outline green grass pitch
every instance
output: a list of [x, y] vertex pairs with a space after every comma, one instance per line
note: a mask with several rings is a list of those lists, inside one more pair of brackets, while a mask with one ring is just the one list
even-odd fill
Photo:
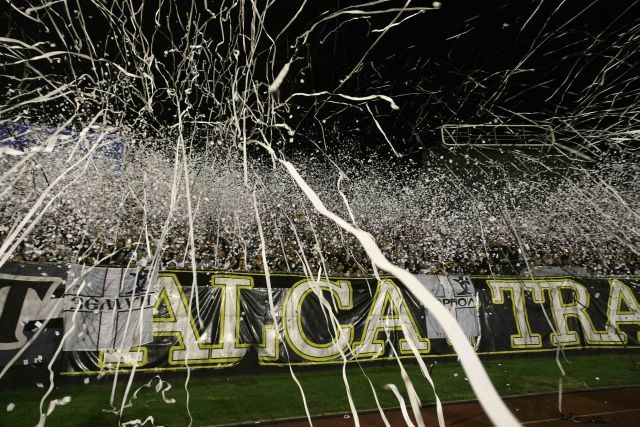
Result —
[[[286, 368], [276, 373], [230, 375], [223, 370], [209, 370], [192, 377], [189, 384], [189, 406], [195, 426], [205, 426], [305, 416], [300, 391]], [[102, 410], [108, 409], [113, 377], [106, 377], [99, 381], [91, 376], [87, 385], [81, 376], [73, 381], [58, 378], [51, 398], [71, 397], [71, 402], [65, 406], [57, 407], [47, 419], [46, 426], [118, 426], [118, 416]], [[635, 362], [639, 355], [629, 354], [586, 355], [574, 352], [567, 354], [567, 360], [560, 358], [567, 375], [563, 380], [563, 390], [570, 390], [640, 384], [640, 366]], [[560, 373], [553, 353], [537, 357], [485, 359], [484, 364], [499, 393], [504, 396], [557, 391]], [[168, 376], [165, 372], [163, 376], [173, 387], [165, 396], [176, 400], [175, 404], [166, 404], [153, 387], [141, 389], [132, 407], [125, 409], [121, 422], [153, 416], [156, 425], [177, 426], [188, 425], [184, 376]], [[348, 413], [349, 409], [340, 366], [318, 370], [313, 370], [297, 367], [293, 369], [303, 387], [311, 414]], [[373, 384], [383, 407], [399, 406], [392, 393], [384, 388], [385, 384], [392, 383], [404, 390], [397, 363], [389, 363], [384, 366], [365, 365], [351, 364], [347, 368], [347, 375], [356, 406], [359, 411], [375, 409], [375, 402], [364, 371]], [[38, 420], [39, 402], [49, 384], [31, 384], [28, 380], [11, 387], [4, 385], [0, 391], [0, 425], [15, 426], [35, 425]], [[444, 402], [475, 398], [458, 362], [452, 361], [437, 364], [432, 373], [440, 399]], [[434, 402], [434, 395], [428, 383], [421, 375], [417, 363], [403, 362], [424, 405]], [[115, 401], [119, 404], [126, 382], [118, 382]], [[145, 383], [136, 380], [132, 390]], [[10, 403], [14, 405], [12, 411], [5, 411]]]

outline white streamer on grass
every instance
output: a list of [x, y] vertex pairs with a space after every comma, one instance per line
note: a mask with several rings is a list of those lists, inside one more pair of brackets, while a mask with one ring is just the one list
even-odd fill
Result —
[[406, 423], [409, 427], [415, 427], [408, 413], [404, 399], [402, 395], [394, 384], [386, 384], [384, 387], [392, 392], [395, 396], [398, 401], [403, 418]]
[[[426, 427], [422, 416], [421, 409], [422, 404], [411, 380], [403, 365], [399, 356], [395, 348], [391, 342], [390, 332], [386, 331], [386, 340], [398, 364], [403, 382], [405, 386], [405, 389], [408, 395], [411, 408], [418, 427]], [[417, 359], [417, 360], [421, 360], [419, 353]], [[403, 333], [406, 332], [406, 328], [403, 328]]]

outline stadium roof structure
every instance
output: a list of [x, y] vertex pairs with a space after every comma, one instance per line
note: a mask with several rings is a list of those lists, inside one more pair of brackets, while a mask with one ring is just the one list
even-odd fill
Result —
[[556, 144], [554, 130], [549, 126], [524, 124], [484, 124], [480, 125], [462, 124], [447, 124], [440, 127], [442, 142], [445, 146], [458, 146], [501, 147], [507, 146], [514, 147], [538, 147], [551, 146]]

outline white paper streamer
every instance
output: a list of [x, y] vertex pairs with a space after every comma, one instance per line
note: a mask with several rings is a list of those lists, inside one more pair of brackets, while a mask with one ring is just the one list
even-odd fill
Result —
[[327, 209], [316, 194], [302, 178], [292, 164], [282, 159], [280, 161], [319, 213], [325, 216], [356, 237], [362, 245], [371, 259], [383, 269], [396, 276], [438, 321], [450, 339], [454, 348], [460, 357], [460, 361], [469, 379], [471, 386], [488, 416], [495, 425], [502, 427], [520, 425], [501, 399], [487, 375], [482, 364], [455, 319], [430, 292], [426, 290], [412, 274], [393, 265], [383, 255], [370, 234], [354, 227]]

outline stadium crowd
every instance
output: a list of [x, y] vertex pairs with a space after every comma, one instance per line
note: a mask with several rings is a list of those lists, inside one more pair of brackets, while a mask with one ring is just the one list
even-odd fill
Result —
[[[430, 274], [454, 274], [501, 275], [526, 274], [527, 268], [546, 267], [578, 267], [591, 274], [640, 275], [640, 265], [632, 251], [601, 248], [600, 252], [606, 253], [602, 259], [595, 250], [574, 251], [570, 249], [563, 250], [561, 242], [544, 242], [534, 246], [526, 244], [525, 256], [517, 243], [499, 239], [484, 243], [480, 237], [472, 247], [443, 253], [427, 241], [407, 239], [405, 233], [382, 233], [377, 239], [387, 259], [413, 273]], [[13, 261], [50, 262], [75, 262], [119, 266], [147, 266], [150, 260], [150, 252], [156, 249], [153, 243], [148, 249], [145, 244], [126, 237], [118, 238], [115, 243], [93, 240], [87, 236], [67, 233], [60, 224], [46, 226], [43, 233], [31, 236], [19, 246], [12, 257]], [[336, 243], [327, 238], [321, 238], [325, 244], [319, 253], [316, 246], [301, 242], [305, 249], [301, 250], [292, 234], [291, 239], [267, 242], [266, 255], [270, 272], [294, 272], [317, 271], [320, 266], [332, 276], [359, 276], [373, 274], [372, 267], [363, 249]], [[208, 236], [196, 240], [195, 265], [198, 270], [263, 271], [264, 267], [259, 241], [251, 240], [234, 245], [233, 236]], [[192, 269], [186, 237], [168, 237], [161, 256], [161, 269]], [[0, 233], [5, 237], [6, 229]]]
[[[595, 275], [640, 275], [638, 256], [638, 218], [629, 204], [635, 202], [637, 186], [628, 176], [637, 172], [604, 165], [599, 169], [543, 176], [549, 165], [539, 161], [530, 162], [524, 174], [505, 171], [506, 162], [456, 165], [436, 157], [420, 168], [388, 168], [380, 159], [361, 162], [345, 172], [340, 181], [333, 170], [320, 167], [321, 159], [297, 160], [297, 168], [329, 208], [371, 233], [388, 260], [412, 272], [427, 274], [524, 274], [537, 267], [575, 270]], [[170, 159], [142, 150], [125, 164], [102, 166], [97, 173], [69, 177], [74, 183], [59, 194], [12, 252], [13, 261], [54, 262], [118, 265], [148, 265], [155, 255], [162, 269], [191, 269], [193, 257], [197, 270], [263, 271], [262, 248], [256, 212], [264, 235], [266, 258], [270, 272], [327, 272], [331, 275], [357, 276], [373, 274], [372, 266], [359, 242], [316, 212], [285, 172], [266, 171], [254, 166], [249, 170], [257, 183], [252, 190], [243, 184], [242, 164], [227, 162], [217, 169], [190, 163], [193, 179], [191, 190], [193, 215], [189, 218], [186, 197], [179, 190], [172, 203], [170, 196], [180, 182], [172, 181], [172, 166]], [[58, 173], [55, 162], [49, 162], [49, 170], [32, 170], [32, 179], [11, 187], [13, 194], [0, 208], [0, 240], [17, 238], [10, 236], [35, 199], [33, 189], [47, 187], [46, 174]], [[191, 251], [189, 229], [193, 230], [194, 245]], [[608, 186], [599, 185], [606, 178]]]

